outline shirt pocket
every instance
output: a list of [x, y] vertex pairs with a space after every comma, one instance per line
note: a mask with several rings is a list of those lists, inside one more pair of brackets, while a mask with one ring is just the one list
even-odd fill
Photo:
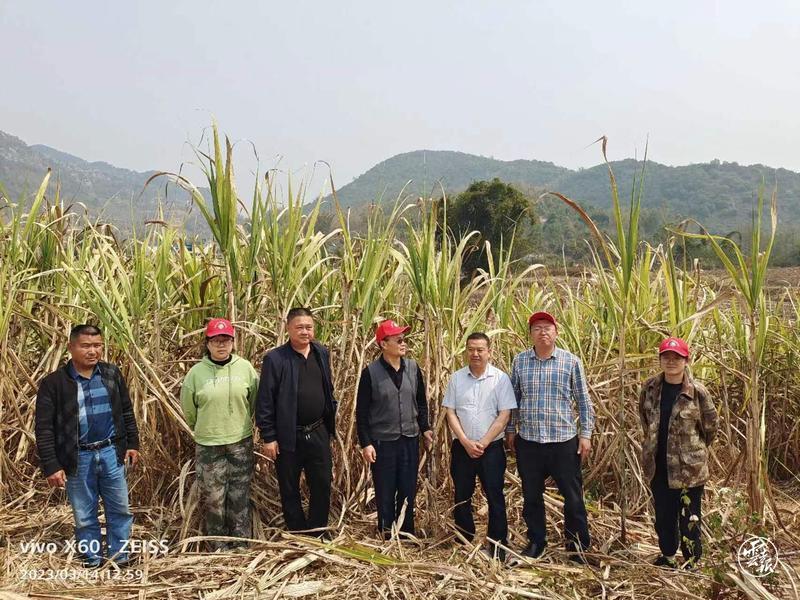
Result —
[[564, 367], [559, 367], [554, 369], [550, 377], [548, 377], [548, 384], [555, 393], [560, 397], [564, 397], [569, 398], [571, 391], [571, 369]]
[[[701, 413], [699, 407], [693, 402], [679, 408], [678, 414], [678, 420], [682, 452], [682, 456], [685, 450], [688, 464], [695, 464], [691, 461], [698, 462], [702, 462], [705, 458], [705, 445], [700, 436], [700, 423]], [[702, 451], [703, 457], [698, 456], [698, 451]]]

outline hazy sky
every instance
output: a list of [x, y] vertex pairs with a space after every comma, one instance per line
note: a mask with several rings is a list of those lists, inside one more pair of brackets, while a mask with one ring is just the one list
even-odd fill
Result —
[[[255, 143], [263, 165], [297, 171], [319, 159], [331, 163], [339, 187], [391, 155], [417, 149], [451, 149], [505, 159], [541, 159], [572, 168], [600, 162], [598, 146], [586, 147], [603, 133], [609, 136], [611, 159], [640, 155], [649, 134], [651, 159], [671, 165], [722, 159], [800, 169], [800, 3], [796, 1], [550, 2], [514, 1], [292, 2], [137, 1], [133, 2], [0, 0], [0, 128], [31, 143], [42, 143], [84, 157], [138, 170], [175, 168], [191, 155], [185, 141], [197, 142], [213, 115], [230, 138]], [[253, 168], [248, 144], [237, 145], [241, 172]]]

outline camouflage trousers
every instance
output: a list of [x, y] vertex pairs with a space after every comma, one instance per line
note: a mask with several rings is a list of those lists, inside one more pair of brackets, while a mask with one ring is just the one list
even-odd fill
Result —
[[[226, 445], [212, 446], [196, 445], [196, 471], [202, 505], [205, 513], [206, 535], [251, 538], [251, 522], [250, 489], [253, 470], [253, 443], [252, 436], [238, 442]], [[225, 542], [210, 542], [211, 549], [221, 549], [227, 546]], [[242, 543], [230, 546], [246, 545]]]

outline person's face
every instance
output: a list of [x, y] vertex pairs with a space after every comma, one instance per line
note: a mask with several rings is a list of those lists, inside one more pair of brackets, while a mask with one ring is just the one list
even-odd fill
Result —
[[547, 320], [541, 319], [533, 322], [530, 327], [530, 333], [533, 344], [536, 346], [547, 348], [551, 347], [554, 343], [557, 336], [557, 329], [555, 325]]
[[486, 340], [480, 339], [467, 340], [466, 352], [470, 367], [474, 370], [480, 372], [484, 370], [488, 364], [490, 356], [489, 346]]
[[81, 334], [75, 341], [68, 344], [68, 349], [75, 367], [79, 369], [93, 368], [101, 358], [103, 353], [104, 342], [101, 335], [95, 335]]
[[218, 335], [207, 340], [207, 347], [211, 358], [216, 361], [226, 361], [230, 356], [233, 349], [234, 338], [226, 335]]
[[314, 321], [312, 317], [308, 316], [297, 316], [288, 322], [287, 326], [290, 343], [296, 347], [305, 347], [314, 339]]
[[660, 365], [666, 375], [675, 377], [682, 375], [689, 361], [684, 357], [673, 351], [666, 351], [660, 354]]
[[407, 351], [407, 343], [405, 338], [405, 334], [398, 334], [400, 335], [388, 336], [381, 342], [381, 346], [384, 353], [389, 356], [399, 356], [401, 357], [405, 355]]

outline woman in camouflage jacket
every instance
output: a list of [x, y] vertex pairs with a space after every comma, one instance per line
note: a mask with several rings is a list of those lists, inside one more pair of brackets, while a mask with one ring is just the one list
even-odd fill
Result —
[[639, 397], [639, 412], [644, 435], [642, 446], [642, 467], [645, 478], [650, 484], [655, 506], [655, 524], [661, 554], [654, 563], [659, 566], [676, 567], [675, 555], [680, 544], [686, 567], [694, 567], [702, 553], [700, 534], [702, 497], [705, 483], [709, 477], [708, 460], [708, 447], [716, 434], [718, 419], [715, 407], [706, 388], [692, 378], [687, 369], [690, 354], [687, 342], [678, 338], [666, 338], [659, 347], [659, 358], [662, 372], [644, 382]]

